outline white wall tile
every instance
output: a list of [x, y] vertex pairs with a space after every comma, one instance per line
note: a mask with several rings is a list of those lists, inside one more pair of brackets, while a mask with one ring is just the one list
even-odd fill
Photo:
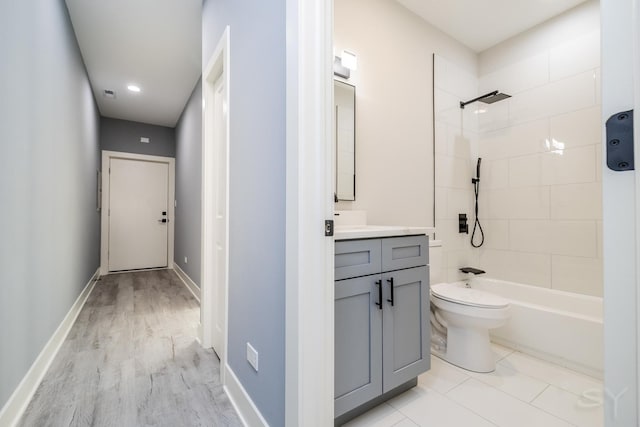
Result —
[[509, 119], [510, 115], [509, 99], [491, 104], [477, 103], [466, 107], [478, 112], [478, 132], [485, 132], [499, 129], [507, 127], [510, 125]]
[[508, 190], [505, 203], [507, 207], [507, 218], [512, 219], [549, 219], [550, 207], [549, 187], [542, 187], [531, 187]]
[[454, 250], [469, 249], [469, 235], [467, 234], [458, 232], [458, 221], [457, 216], [453, 219], [439, 220], [436, 224], [436, 238], [443, 241], [443, 248], [447, 251]]
[[434, 81], [436, 87], [456, 96], [461, 100], [474, 98], [478, 90], [478, 80], [476, 76], [457, 65], [451, 62], [439, 55], [435, 55], [434, 62]]
[[550, 255], [537, 254], [487, 249], [481, 252], [479, 259], [479, 264], [481, 268], [487, 272], [487, 276], [494, 278], [548, 288], [551, 286], [551, 259]]
[[562, 144], [565, 148], [569, 148], [586, 145], [599, 144], [602, 138], [601, 125], [601, 110], [599, 106], [588, 108], [556, 116], [550, 117], [550, 138]]
[[596, 181], [595, 158], [595, 150], [593, 146], [585, 146], [581, 147], [547, 152], [543, 154], [542, 161], [542, 178], [543, 184], [550, 185], [578, 183], [588, 183]]
[[481, 165], [481, 172], [480, 191], [487, 189], [504, 189], [508, 187], [509, 171], [509, 164], [508, 159], [490, 160], [486, 160], [483, 158]]
[[509, 159], [509, 187], [513, 188], [539, 186], [541, 185], [542, 165], [540, 153], [539, 154], [530, 155], [512, 158]]
[[593, 258], [597, 257], [597, 225], [596, 221], [551, 221], [550, 226], [550, 245], [551, 253], [557, 255], [565, 255], [572, 256], [589, 257]]
[[450, 189], [446, 191], [447, 201], [447, 218], [452, 219], [457, 218], [459, 213], [466, 213], [470, 218], [472, 214], [473, 194], [471, 188], [463, 190], [459, 189]]
[[603, 279], [602, 260], [598, 258], [590, 258], [552, 255], [552, 288], [559, 290], [597, 296], [603, 296]]
[[466, 189], [470, 186], [472, 170], [470, 160], [440, 155], [436, 155], [436, 185], [440, 187]]
[[565, 43], [552, 47], [549, 51], [549, 60], [550, 80], [554, 81], [599, 67], [600, 63], [600, 31], [595, 31]]
[[602, 219], [602, 185], [599, 181], [593, 183], [561, 185], [550, 186], [550, 197], [551, 219], [574, 219], [578, 220], [587, 219]]
[[481, 193], [479, 197], [480, 199], [480, 218], [495, 219], [510, 219], [510, 191], [506, 189], [500, 189], [498, 190], [486, 190]]
[[479, 80], [479, 92], [482, 94], [497, 90], [512, 95], [519, 93], [525, 90], [540, 86], [548, 83], [549, 76], [548, 63], [548, 54], [545, 50], [545, 52], [535, 55], [494, 72], [483, 76]]
[[520, 93], [509, 99], [510, 105], [509, 114], [511, 123], [520, 123], [538, 119], [594, 106], [596, 101], [593, 71], [589, 71]]
[[483, 248], [492, 249], [498, 249], [505, 250], [509, 249], [509, 220], [481, 220], [481, 224], [483, 228], [485, 236], [485, 240]]
[[450, 135], [447, 139], [448, 145], [448, 155], [452, 157], [456, 157], [465, 159], [469, 159], [471, 156], [471, 135], [458, 129], [454, 129], [453, 127], [449, 127]]
[[546, 142], [549, 132], [549, 122], [547, 118], [537, 120], [517, 125], [513, 125], [509, 129], [507, 144], [509, 156], [512, 157], [544, 152], [546, 146]]
[[550, 224], [548, 220], [511, 220], [509, 223], [509, 249], [522, 252], [549, 253]]
[[467, 248], [460, 250], [452, 250], [446, 252], [447, 260], [447, 269], [458, 269], [463, 267], [472, 265], [472, 258], [471, 251]]

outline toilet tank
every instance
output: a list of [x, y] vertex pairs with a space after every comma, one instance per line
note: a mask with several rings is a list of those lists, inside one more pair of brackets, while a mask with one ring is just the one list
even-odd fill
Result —
[[429, 240], [429, 260], [430, 278], [430, 282], [433, 286], [433, 284], [441, 283], [446, 281], [444, 263], [444, 255], [441, 240]]

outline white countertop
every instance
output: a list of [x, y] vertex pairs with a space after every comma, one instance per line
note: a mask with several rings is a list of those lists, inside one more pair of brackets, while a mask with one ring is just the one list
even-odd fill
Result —
[[335, 227], [334, 236], [334, 240], [345, 240], [384, 237], [405, 236], [411, 235], [430, 234], [435, 232], [435, 228], [431, 227], [392, 226], [376, 225], [344, 225]]

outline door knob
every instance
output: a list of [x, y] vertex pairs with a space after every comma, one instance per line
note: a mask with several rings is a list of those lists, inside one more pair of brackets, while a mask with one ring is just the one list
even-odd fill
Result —
[[168, 219], [164, 218], [163, 219], [159, 219], [158, 222], [163, 223], [167, 223], [168, 221]]

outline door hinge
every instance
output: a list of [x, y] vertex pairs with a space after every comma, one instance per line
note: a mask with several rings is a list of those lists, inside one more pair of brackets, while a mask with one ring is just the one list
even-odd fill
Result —
[[334, 221], [332, 220], [325, 220], [325, 236], [334, 236]]
[[611, 116], [606, 122], [606, 149], [607, 159], [606, 161], [608, 168], [614, 171], [621, 171], [634, 170], [634, 139], [633, 110], [630, 110], [617, 113]]

